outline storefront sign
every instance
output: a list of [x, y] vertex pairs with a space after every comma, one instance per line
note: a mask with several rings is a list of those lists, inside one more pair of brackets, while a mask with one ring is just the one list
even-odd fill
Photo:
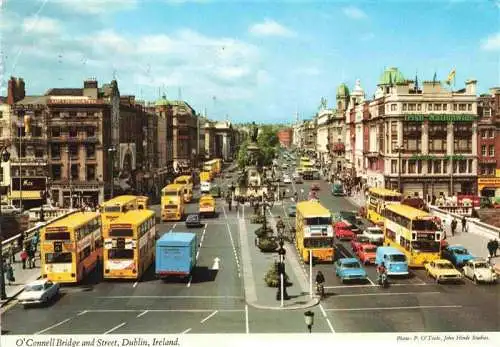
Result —
[[496, 177], [492, 178], [479, 178], [478, 181], [478, 185], [479, 187], [483, 187], [500, 188], [500, 177]]
[[20, 184], [21, 178], [19, 177], [13, 177], [12, 180], [11, 191], [20, 191], [21, 189], [24, 191], [45, 191], [46, 187], [47, 177], [40, 177], [22, 178], [22, 183], [20, 188]]
[[426, 118], [431, 122], [473, 122], [477, 117], [473, 114], [405, 114], [405, 121], [423, 122]]
[[48, 104], [103, 104], [103, 100], [93, 99], [88, 98], [84, 97], [50, 97], [48, 101]]
[[411, 157], [410, 156], [410, 160], [441, 160], [443, 159], [448, 160], [452, 160], [456, 161], [459, 160], [463, 160], [467, 159], [463, 156], [461, 155], [448, 155], [441, 157], [430, 155], [418, 155], [418, 154]]

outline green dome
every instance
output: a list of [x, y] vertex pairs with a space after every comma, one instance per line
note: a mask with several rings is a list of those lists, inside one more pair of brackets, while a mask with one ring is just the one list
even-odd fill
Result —
[[400, 83], [404, 83], [406, 80], [400, 71], [396, 67], [392, 67], [386, 69], [379, 79], [379, 83], [380, 85], [384, 85]]
[[170, 102], [166, 99], [166, 95], [165, 94], [161, 97], [163, 98], [158, 99], [155, 103], [155, 106], [166, 106], [170, 105]]
[[347, 97], [351, 94], [349, 94], [349, 89], [345, 83], [341, 83], [337, 89], [336, 97]]

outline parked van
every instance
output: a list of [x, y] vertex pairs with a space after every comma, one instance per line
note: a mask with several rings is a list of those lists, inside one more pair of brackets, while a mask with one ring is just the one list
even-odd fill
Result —
[[393, 247], [378, 247], [376, 253], [376, 264], [379, 265], [383, 262], [387, 270], [387, 275], [409, 276], [408, 263], [405, 255], [399, 250]]

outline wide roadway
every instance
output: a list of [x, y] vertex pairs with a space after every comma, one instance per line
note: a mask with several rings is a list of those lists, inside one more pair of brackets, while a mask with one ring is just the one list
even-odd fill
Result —
[[[313, 281], [317, 271], [321, 270], [325, 277], [326, 296], [319, 305], [323, 316], [329, 319], [335, 332], [405, 332], [500, 331], [500, 311], [499, 290], [497, 285], [476, 285], [467, 279], [461, 284], [437, 284], [425, 274], [423, 270], [411, 270], [410, 278], [391, 278], [389, 287], [384, 289], [376, 285], [377, 276], [375, 266], [365, 266], [369, 281], [343, 284], [335, 275], [335, 266], [331, 264], [318, 264], [313, 266]], [[335, 197], [331, 195], [328, 182], [323, 181], [305, 181], [304, 184], [288, 185], [290, 192], [303, 189], [307, 195], [312, 182], [320, 185], [319, 197], [322, 204], [333, 212], [342, 211], [355, 211], [359, 209], [345, 197]], [[349, 241], [336, 241], [338, 257], [353, 257], [353, 252]], [[309, 264], [302, 264], [305, 275], [309, 278]], [[281, 212], [285, 214], [287, 206], [292, 202], [288, 199]], [[290, 224], [294, 224], [294, 218], [287, 218]]]

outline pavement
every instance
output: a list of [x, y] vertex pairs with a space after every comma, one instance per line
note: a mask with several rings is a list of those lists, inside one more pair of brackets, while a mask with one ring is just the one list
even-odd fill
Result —
[[6, 290], [7, 298], [6, 300], [0, 300], [0, 307], [2, 307], [14, 299], [17, 295], [23, 291], [25, 285], [31, 282], [40, 278], [40, 262], [39, 253], [37, 252], [35, 268], [29, 269], [30, 268], [23, 269], [22, 264], [20, 258], [20, 252], [15, 255], [15, 262], [11, 264], [14, 271], [15, 282], [9, 285], [7, 280], [5, 285]]

